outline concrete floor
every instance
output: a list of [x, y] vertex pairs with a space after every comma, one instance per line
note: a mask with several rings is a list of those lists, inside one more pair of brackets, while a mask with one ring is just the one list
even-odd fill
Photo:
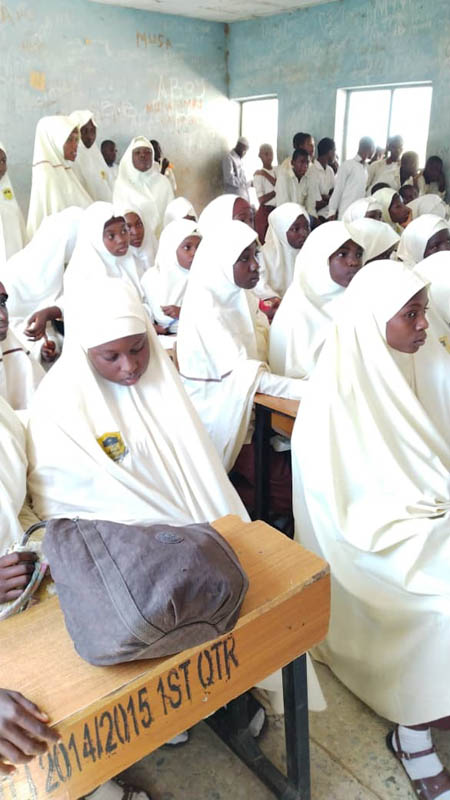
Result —
[[[318, 675], [328, 703], [327, 711], [310, 714], [312, 800], [412, 800], [414, 796], [402, 767], [386, 749], [385, 735], [392, 727], [389, 722], [377, 716], [341, 685], [325, 666], [317, 664]], [[164, 747], [139, 762], [125, 774], [128, 779], [146, 789], [154, 800], [273, 800], [273, 796], [205, 724], [201, 723], [191, 730], [189, 743], [177, 748]], [[284, 769], [284, 726], [282, 717], [270, 717], [260, 740], [262, 749], [280, 768]], [[436, 732], [435, 742], [444, 764], [450, 765], [450, 733]]]

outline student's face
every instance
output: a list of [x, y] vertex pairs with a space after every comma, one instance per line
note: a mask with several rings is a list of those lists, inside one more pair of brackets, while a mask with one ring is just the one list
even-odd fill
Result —
[[111, 142], [113, 143], [102, 145], [102, 154], [108, 166], [112, 167], [115, 162], [117, 155], [117, 149], [115, 143]]
[[334, 164], [336, 159], [336, 150], [335, 148], [331, 150], [330, 150], [327, 155], [327, 162], [330, 166]]
[[304, 141], [303, 145], [303, 149], [305, 149], [308, 153], [311, 159], [314, 157], [315, 147], [315, 141], [313, 137], [309, 137]]
[[425, 169], [426, 175], [430, 183], [431, 182], [437, 182], [440, 180], [442, 173], [442, 169], [440, 164], [434, 161], [427, 164]]
[[142, 172], [146, 172], [152, 167], [153, 161], [153, 154], [151, 149], [147, 147], [136, 147], [132, 152], [132, 162], [134, 167], [138, 170]]
[[350, 238], [340, 246], [329, 258], [329, 269], [332, 280], [339, 285], [346, 288], [362, 266], [363, 248], [352, 240]]
[[424, 259], [431, 255], [437, 252], [450, 250], [450, 229], [443, 229], [435, 234], [428, 240], [424, 254]]
[[1, 149], [0, 150], [0, 180], [3, 178], [6, 173], [7, 169], [7, 157], [5, 152]]
[[201, 240], [201, 237], [197, 235], [190, 235], [183, 240], [176, 250], [176, 254], [179, 265], [183, 268], [188, 270], [190, 269], [196, 252]]
[[256, 258], [257, 250], [256, 242], [254, 242], [242, 252], [233, 266], [233, 271], [234, 281], [237, 286], [244, 289], [253, 289], [259, 281], [259, 264]]
[[382, 220], [382, 212], [379, 210], [371, 210], [366, 212], [365, 217], [368, 218], [374, 219], [380, 221]]
[[0, 341], [5, 340], [8, 332], [9, 318], [8, 312], [6, 304], [8, 296], [5, 289], [4, 285], [0, 282]]
[[241, 159], [244, 158], [249, 148], [245, 145], [242, 143], [238, 143], [235, 147], [235, 152], [239, 155]]
[[405, 172], [410, 176], [415, 176], [418, 171], [418, 159], [415, 155], [413, 156], [406, 156], [408, 157], [403, 156], [401, 162], [401, 166], [404, 172]]
[[114, 218], [105, 224], [103, 232], [103, 242], [108, 252], [117, 257], [123, 256], [127, 253], [130, 239], [126, 223], [123, 218]]
[[403, 150], [403, 140], [399, 139], [394, 139], [390, 144], [389, 150], [391, 157], [393, 161], [399, 161], [401, 157]]
[[139, 248], [142, 244], [145, 234], [145, 228], [140, 216], [134, 212], [125, 213], [125, 221], [129, 236], [129, 244], [133, 247]]
[[80, 133], [82, 141], [86, 148], [90, 148], [94, 143], [96, 139], [97, 131], [96, 127], [91, 119], [84, 125], [80, 129]]
[[64, 159], [70, 161], [75, 161], [77, 156], [77, 152], [79, 139], [79, 136], [77, 128], [74, 128], [64, 144], [63, 151]]
[[259, 152], [259, 156], [265, 169], [270, 169], [272, 165], [273, 157], [273, 152], [272, 148], [261, 148]]
[[408, 218], [409, 214], [409, 210], [403, 202], [399, 194], [395, 194], [393, 197], [389, 207], [389, 213], [391, 220], [395, 223], [401, 224], [405, 222]]
[[419, 195], [418, 189], [414, 185], [408, 186], [410, 185], [402, 187], [402, 198], [404, 203], [406, 204], [417, 198]]
[[299, 215], [286, 232], [286, 237], [289, 245], [295, 249], [301, 249], [306, 239], [310, 232], [310, 227], [309, 220], [306, 219], [304, 215]]
[[150, 352], [147, 332], [122, 338], [88, 349], [88, 355], [89, 361], [98, 373], [107, 380], [125, 386], [135, 385], [146, 371], [149, 363]]
[[237, 198], [233, 206], [233, 219], [238, 220], [243, 222], [253, 228], [253, 210], [248, 201], [243, 198]]
[[309, 157], [301, 155], [291, 162], [294, 173], [299, 180], [306, 174], [310, 161]]
[[408, 353], [415, 353], [425, 342], [427, 336], [426, 331], [428, 324], [425, 313], [427, 308], [428, 297], [426, 288], [423, 288], [410, 299], [388, 322], [386, 326], [386, 340], [390, 347], [401, 352]]

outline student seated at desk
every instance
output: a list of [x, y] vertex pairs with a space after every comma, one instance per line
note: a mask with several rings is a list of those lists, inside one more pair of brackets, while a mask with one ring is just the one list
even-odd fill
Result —
[[[299, 395], [299, 382], [282, 378], [269, 372], [267, 363], [268, 325], [265, 315], [259, 311], [257, 299], [250, 290], [258, 283], [259, 265], [256, 257], [257, 247], [255, 230], [234, 219], [205, 234], [194, 261], [180, 317], [178, 332], [177, 353], [180, 372], [186, 390], [214, 444], [227, 471], [233, 469], [248, 473], [254, 462], [243, 445], [250, 445], [252, 436], [251, 419], [254, 394], [258, 391], [278, 396], [297, 399]], [[283, 479], [278, 482], [285, 493], [279, 503], [289, 505], [290, 488], [288, 464]], [[238, 461], [245, 460], [248, 469]]]
[[292, 440], [296, 534], [304, 545], [322, 554], [330, 563], [332, 578], [332, 602], [329, 634], [316, 653], [345, 685], [378, 714], [396, 723], [386, 742], [406, 770], [417, 797], [449, 800], [450, 778], [432, 745], [431, 726], [450, 728], [449, 654], [450, 644], [449, 604], [450, 438], [442, 436], [418, 398], [414, 378], [415, 355], [427, 338], [427, 289], [424, 281], [401, 263], [381, 260], [364, 268], [347, 289], [340, 314], [324, 346], [294, 428]]
[[270, 349], [269, 363], [274, 372], [305, 380], [309, 378], [313, 370], [329, 329], [345, 290], [363, 263], [362, 240], [355, 233], [353, 238], [347, 226], [342, 221], [330, 221], [317, 228], [310, 234], [297, 258], [293, 282], [283, 298], [270, 329]]
[[310, 232], [310, 226], [309, 217], [305, 208], [297, 203], [285, 203], [273, 210], [269, 217], [269, 226], [265, 243], [260, 252], [260, 279], [254, 291], [256, 295], [264, 300], [270, 298], [272, 305], [276, 308], [292, 282], [296, 257], [303, 246]]

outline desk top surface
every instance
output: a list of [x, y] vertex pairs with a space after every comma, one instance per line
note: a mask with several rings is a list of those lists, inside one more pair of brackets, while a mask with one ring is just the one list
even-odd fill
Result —
[[284, 415], [296, 418], [300, 404], [299, 400], [288, 399], [260, 393], [256, 393], [254, 399], [255, 404], [259, 405]]

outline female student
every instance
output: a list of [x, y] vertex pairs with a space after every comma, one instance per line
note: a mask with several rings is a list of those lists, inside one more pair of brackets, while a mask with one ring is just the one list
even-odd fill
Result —
[[412, 267], [423, 259], [437, 252], [450, 249], [450, 224], [440, 217], [434, 214], [423, 214], [411, 222], [402, 234], [397, 254], [397, 258], [408, 266]]
[[210, 229], [216, 228], [223, 222], [233, 219], [238, 220], [252, 227], [254, 221], [253, 210], [248, 201], [244, 198], [229, 194], [223, 194], [214, 199], [205, 207], [200, 215], [198, 222], [199, 231], [203, 234]]
[[197, 220], [197, 214], [193, 206], [189, 200], [184, 197], [176, 197], [168, 204], [164, 215], [163, 226], [166, 227], [170, 222], [181, 219]]
[[308, 380], [313, 370], [329, 329], [345, 290], [363, 263], [362, 238], [355, 233], [353, 238], [345, 224], [340, 221], [331, 221], [317, 228], [311, 233], [297, 258], [293, 282], [283, 298], [270, 330], [269, 364], [275, 373]]
[[372, 196], [374, 201], [380, 203], [382, 210], [382, 221], [390, 225], [400, 235], [412, 219], [412, 212], [403, 202], [399, 194], [394, 189], [388, 188], [383, 188], [375, 192]]
[[112, 194], [108, 178], [108, 168], [96, 142], [97, 128], [92, 113], [88, 110], [78, 110], [70, 113], [70, 118], [80, 133], [77, 156], [73, 169], [79, 180], [93, 200], [111, 202]]
[[129, 524], [148, 524], [165, 522], [176, 525], [213, 520], [231, 512], [247, 517], [196, 414], [187, 400], [177, 373], [159, 344], [135, 289], [121, 280], [105, 277], [91, 283], [91, 289], [70, 315], [71, 326], [62, 356], [46, 377], [32, 407], [28, 432], [29, 462], [29, 486], [35, 511], [42, 518], [72, 516], [106, 519]]
[[382, 219], [382, 208], [381, 204], [376, 202], [372, 197], [364, 197], [366, 198], [361, 198], [355, 201], [348, 207], [344, 213], [342, 220], [346, 224], [360, 218], [366, 217], [381, 221]]
[[168, 178], [158, 172], [152, 172], [154, 157], [153, 148], [149, 140], [141, 135], [132, 139], [120, 162], [118, 175], [114, 189], [113, 199], [116, 206], [121, 206], [145, 200], [154, 203], [155, 207], [151, 215], [153, 231], [158, 237], [161, 230], [165, 212], [168, 204], [175, 197]]
[[400, 241], [400, 237], [390, 226], [383, 222], [364, 217], [346, 225], [352, 237], [361, 243], [364, 251], [363, 262], [365, 264], [375, 260], [389, 259], [396, 249]]
[[197, 222], [184, 219], [170, 223], [164, 229], [161, 235], [155, 263], [153, 268], [147, 271], [142, 280], [142, 287], [154, 321], [165, 330], [169, 329], [171, 334], [176, 332], [181, 308], [186, 289], [192, 263], [201, 239], [197, 231]]
[[256, 294], [264, 299], [277, 297], [282, 298], [292, 282], [296, 257], [303, 246], [310, 232], [309, 217], [304, 207], [296, 203], [284, 203], [276, 208], [269, 216], [269, 225], [265, 243], [261, 251], [260, 257], [261, 263], [260, 282], [255, 289]]
[[243, 223], [235, 220], [222, 223], [216, 231], [210, 230], [205, 234], [194, 261], [180, 316], [178, 332], [177, 353], [183, 384], [214, 444], [227, 471], [234, 466], [244, 444], [251, 442], [250, 422], [254, 395], [257, 390], [277, 396], [299, 397], [298, 382], [284, 379], [270, 373], [267, 364], [267, 319], [258, 309], [258, 301], [251, 291], [257, 283], [259, 266], [256, 257], [256, 233]]
[[427, 293], [424, 281], [399, 262], [379, 261], [364, 268], [348, 289], [340, 314], [327, 339], [295, 425], [292, 440], [294, 483], [294, 512], [299, 537], [330, 561], [332, 576], [332, 607], [329, 633], [318, 653], [343, 683], [375, 711], [396, 724], [387, 741], [407, 772], [418, 798], [449, 798], [450, 779], [432, 746], [430, 726], [450, 713], [450, 695], [448, 683], [448, 656], [450, 641], [448, 594], [450, 487], [450, 450], [448, 438], [444, 440], [416, 396], [413, 383], [414, 355], [425, 342]]
[[153, 231], [152, 220], [151, 216], [153, 208], [153, 204], [144, 200], [138, 204], [135, 202], [131, 205], [126, 205], [119, 210], [119, 215], [124, 217], [130, 237], [130, 251], [139, 265], [140, 268], [143, 272], [154, 265], [158, 246], [158, 242]]
[[7, 171], [7, 156], [5, 147], [0, 141], [0, 215], [3, 225], [3, 233], [4, 237], [6, 258], [11, 257], [15, 253], [22, 249], [25, 243], [25, 224], [22, 212], [18, 204], [12, 184]]
[[86, 208], [92, 203], [92, 199], [80, 182], [72, 168], [77, 156], [79, 135], [78, 129], [68, 117], [58, 116], [42, 117], [37, 124], [34, 145], [31, 191], [27, 225], [27, 237], [31, 239], [45, 217], [71, 206]]

